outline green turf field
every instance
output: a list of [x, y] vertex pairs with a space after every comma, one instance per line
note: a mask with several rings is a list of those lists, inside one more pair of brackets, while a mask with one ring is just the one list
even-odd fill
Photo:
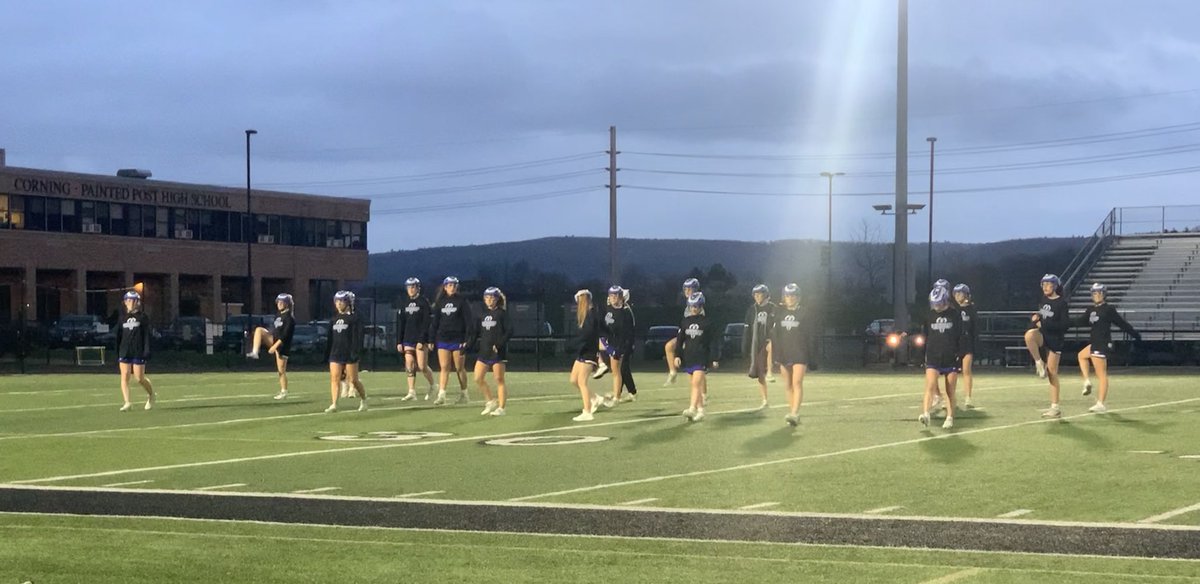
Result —
[[[723, 372], [710, 377], [709, 418], [690, 424], [678, 414], [686, 405], [686, 381], [663, 389], [658, 375], [643, 374], [640, 400], [598, 413], [593, 423], [572, 423], [581, 403], [563, 374], [512, 373], [507, 417], [479, 416], [482, 402], [472, 387], [470, 405], [438, 407], [400, 400], [401, 373], [366, 373], [371, 411], [353, 412], [358, 400], [344, 400], [343, 411], [327, 415], [327, 375], [293, 373], [290, 398], [276, 403], [273, 373], [151, 375], [161, 397], [155, 410], [121, 413], [116, 374], [0, 377], [0, 483], [28, 486], [239, 492], [571, 505], [832, 514], [1200, 526], [1200, 398], [1194, 371], [1116, 372], [1107, 415], [1089, 415], [1076, 378], [1065, 383], [1062, 421], [1044, 421], [1038, 413], [1048, 403], [1046, 383], [1029, 373], [981, 372], [976, 383], [976, 410], [959, 412], [953, 431], [917, 424], [922, 379], [911, 373], [811, 373], [798, 429], [785, 426], [781, 383], [771, 384], [772, 408], [756, 413], [757, 389], [744, 375]], [[923, 581], [973, 567], [969, 582], [1099, 581], [1083, 572], [1200, 575], [1200, 562], [1034, 559], [1014, 555], [741, 544], [677, 543], [484, 534], [459, 535], [388, 530], [332, 531], [328, 528], [12, 515], [0, 518], [0, 530], [39, 545], [0, 546], [0, 564], [55, 569], [42, 551], [86, 539], [86, 545], [133, 551], [139, 545], [120, 536], [122, 530], [164, 532], [152, 538], [156, 553], [181, 558], [171, 568], [145, 564], [127, 577], [99, 581], [183, 581], [188, 560], [277, 571], [272, 577], [255, 573], [238, 581], [297, 581], [286, 570], [306, 562], [351, 568], [327, 572], [379, 579], [398, 563], [417, 571], [437, 569], [440, 556], [465, 579], [532, 581], [545, 569], [577, 582], [636, 573], [663, 563], [706, 580], [720, 575], [717, 555], [726, 555], [749, 578], [767, 581], [803, 574], [806, 581]], [[242, 551], [236, 544], [213, 546], [215, 557], [177, 552], [202, 541], [235, 541], [251, 532], [264, 534], [266, 544]], [[350, 552], [323, 551], [342, 536], [375, 542]], [[312, 581], [329, 581], [314, 567]], [[591, 386], [610, 388], [608, 377]]]

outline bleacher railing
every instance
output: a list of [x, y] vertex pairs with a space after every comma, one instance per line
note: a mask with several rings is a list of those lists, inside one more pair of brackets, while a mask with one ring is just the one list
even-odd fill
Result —
[[1064, 289], [1069, 297], [1077, 287], [1082, 278], [1086, 276], [1111, 243], [1119, 227], [1118, 218], [1118, 209], [1113, 209], [1073, 259], [1063, 273]]

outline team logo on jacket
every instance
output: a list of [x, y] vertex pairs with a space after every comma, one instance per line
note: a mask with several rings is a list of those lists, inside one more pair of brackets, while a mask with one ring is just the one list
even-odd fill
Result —
[[276, 329], [281, 328], [283, 323], [282, 318], [278, 317], [274, 320], [274, 326]]
[[405, 307], [404, 312], [410, 315], [416, 314], [420, 309], [419, 305], [415, 302], [411, 302]]
[[484, 318], [481, 325], [484, 329], [489, 331], [498, 324], [490, 315]]
[[695, 339], [703, 334], [703, 330], [701, 330], [698, 324], [691, 324], [685, 332], [690, 338]]
[[757, 324], [764, 325], [766, 324], [767, 320], [768, 313], [764, 311], [765, 312], [758, 312], [755, 319]]
[[930, 328], [940, 333], [944, 333], [953, 328], [953, 323], [944, 317], [938, 317], [936, 321], [932, 323]]
[[1039, 313], [1042, 318], [1052, 318], [1056, 315], [1050, 304], [1045, 304], [1040, 307]]
[[1091, 312], [1090, 316], [1089, 317], [1089, 323], [1092, 324], [1096, 324], [1099, 320], [1100, 318], [1098, 312]]
[[799, 325], [794, 315], [788, 315], [780, 322], [780, 326], [784, 328], [785, 330], [790, 331], [798, 327]]
[[331, 327], [337, 333], [341, 333], [348, 329], [349, 325], [345, 322], [340, 319]]
[[140, 322], [135, 319], [130, 318], [121, 326], [128, 330], [132, 331], [140, 327]]
[[457, 312], [458, 308], [452, 303], [447, 303], [440, 312], [448, 316], [453, 314]]
[[969, 313], [965, 311], [961, 311], [961, 319], [965, 322], [969, 322], [971, 319]]
[[605, 315], [605, 325], [612, 326], [615, 322], [615, 315], [611, 312], [607, 312]]

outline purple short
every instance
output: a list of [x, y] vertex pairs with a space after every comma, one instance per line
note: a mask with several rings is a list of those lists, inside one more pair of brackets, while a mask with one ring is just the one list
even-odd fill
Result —
[[503, 364], [507, 362], [506, 360], [502, 359], [479, 359], [478, 362], [484, 364], [489, 367], [491, 367], [497, 364]]
[[140, 358], [119, 358], [117, 362], [121, 363], [135, 365], [146, 365], [146, 359]]
[[683, 372], [690, 375], [699, 372], [706, 372], [707, 368], [703, 365], [692, 365], [681, 368]]
[[952, 373], [957, 373], [961, 370], [957, 367], [927, 367], [927, 369], [935, 370], [938, 374], [943, 375], [948, 375]]
[[465, 343], [453, 343], [437, 342], [435, 347], [439, 350], [456, 351], [461, 351], [464, 349]]

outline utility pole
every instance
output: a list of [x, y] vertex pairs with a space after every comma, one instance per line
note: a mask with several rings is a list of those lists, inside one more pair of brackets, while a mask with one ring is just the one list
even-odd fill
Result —
[[896, 330], [906, 332], [909, 324], [909, 308], [907, 300], [908, 284], [908, 204], [907, 199], [908, 157], [907, 144], [908, 86], [907, 79], [908, 51], [907, 0], [898, 0], [896, 123], [895, 194], [895, 243], [893, 251], [893, 307]]
[[932, 289], [935, 278], [933, 271], [933, 226], [934, 178], [934, 154], [936, 137], [926, 137], [930, 147], [929, 199], [929, 214], [927, 262], [928, 272], [928, 288]]
[[609, 181], [608, 185], [609, 193], [609, 239], [610, 285], [617, 284], [619, 280], [619, 267], [617, 255], [617, 190], [619, 186], [617, 182], [617, 161], [616, 130], [615, 126], [610, 126], [609, 131], [610, 142], [608, 151], [609, 157]]

